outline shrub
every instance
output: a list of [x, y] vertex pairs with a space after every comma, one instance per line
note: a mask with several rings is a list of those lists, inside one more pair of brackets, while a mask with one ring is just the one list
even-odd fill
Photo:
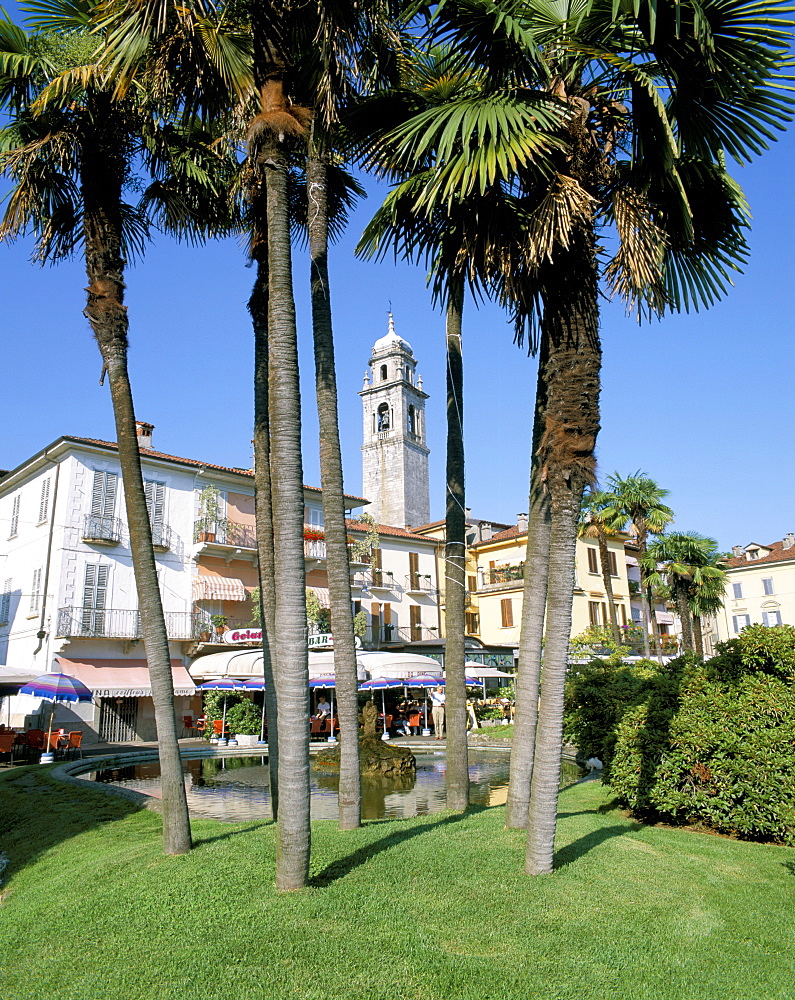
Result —
[[231, 734], [238, 735], [258, 735], [261, 730], [261, 709], [248, 699], [239, 702], [227, 710], [226, 720]]
[[795, 661], [795, 628], [754, 626], [737, 638], [719, 646], [719, 655], [706, 663], [684, 656], [663, 667], [648, 663], [640, 668], [594, 661], [573, 674], [567, 692], [566, 733], [586, 756], [598, 756], [604, 761], [603, 779], [626, 805], [642, 816], [674, 822], [701, 822], [717, 830], [752, 839], [770, 839], [795, 845], [795, 685], [792, 666]]

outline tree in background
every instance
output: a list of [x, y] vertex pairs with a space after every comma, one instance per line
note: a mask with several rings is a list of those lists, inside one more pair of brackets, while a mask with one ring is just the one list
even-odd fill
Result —
[[611, 632], [615, 645], [620, 645], [622, 637], [617, 619], [617, 613], [613, 594], [610, 555], [608, 547], [608, 538], [616, 538], [624, 524], [616, 524], [615, 519], [605, 513], [612, 510], [612, 498], [610, 494], [593, 488], [584, 495], [581, 511], [580, 524], [578, 533], [580, 538], [596, 538], [599, 548], [599, 558], [602, 577], [607, 601]]

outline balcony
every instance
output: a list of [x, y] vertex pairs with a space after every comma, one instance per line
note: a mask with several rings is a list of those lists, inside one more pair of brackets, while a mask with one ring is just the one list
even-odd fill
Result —
[[484, 582], [478, 589], [480, 593], [498, 591], [504, 589], [515, 589], [522, 584], [524, 573], [524, 563], [492, 568], [485, 573]]
[[89, 514], [85, 516], [81, 538], [83, 542], [108, 546], [115, 546], [121, 542], [123, 526], [121, 519], [117, 518]]
[[[56, 636], [60, 638], [108, 638], [129, 640], [142, 638], [140, 612], [136, 610], [100, 609], [88, 607], [72, 606], [59, 609], [57, 621]], [[165, 617], [168, 639], [183, 640], [198, 638], [201, 629], [198, 615], [190, 612], [166, 612]]]
[[244, 524], [223, 518], [209, 523], [202, 520], [196, 522], [194, 526], [194, 542], [205, 544], [249, 549], [256, 550], [256, 534], [254, 524]]
[[397, 585], [393, 573], [374, 567], [369, 574], [362, 574], [364, 585], [372, 591], [394, 591]]
[[434, 640], [439, 638], [439, 631], [437, 627], [424, 626], [420, 624], [404, 626], [399, 626], [392, 624], [382, 624], [368, 627], [363, 638], [364, 642], [376, 646], [424, 640]]
[[437, 592], [432, 582], [432, 578], [430, 574], [422, 574], [415, 573], [405, 576], [405, 593], [412, 595], [419, 595], [432, 596]]
[[172, 546], [172, 533], [170, 527], [163, 524], [157, 524], [152, 526], [152, 546], [155, 551], [162, 552], [168, 551]]

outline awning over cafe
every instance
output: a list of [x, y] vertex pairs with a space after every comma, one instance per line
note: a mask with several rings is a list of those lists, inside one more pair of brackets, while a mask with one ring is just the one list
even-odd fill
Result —
[[[232, 649], [195, 658], [189, 668], [190, 675], [198, 682], [208, 678], [216, 678], [229, 677], [239, 679], [263, 676], [263, 662], [262, 651], [255, 649]], [[309, 679], [334, 675], [334, 652], [309, 652]], [[364, 658], [369, 655], [360, 651], [357, 654], [357, 672], [360, 680], [366, 679]]]
[[443, 671], [440, 662], [432, 657], [395, 650], [387, 651], [360, 652], [358, 658], [372, 678], [387, 677], [399, 679], [409, 679], [414, 676], [430, 675], [442, 677]]
[[208, 600], [219, 601], [242, 602], [248, 600], [248, 594], [243, 583], [240, 579], [214, 576], [204, 574], [193, 578], [193, 601]]
[[[150, 678], [146, 660], [99, 659], [88, 661], [75, 661], [62, 657], [56, 657], [60, 671], [81, 680], [97, 697], [152, 697]], [[188, 672], [179, 660], [171, 660], [171, 667], [175, 696], [188, 696], [195, 693], [195, 685]]]
[[467, 661], [465, 664], [465, 672], [467, 676], [486, 678], [514, 677], [514, 675], [494, 667], [486, 666], [480, 663]]

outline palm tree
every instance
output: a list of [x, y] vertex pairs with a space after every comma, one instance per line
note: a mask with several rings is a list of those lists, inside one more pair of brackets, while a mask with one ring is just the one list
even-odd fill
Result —
[[611, 510], [612, 498], [609, 494], [592, 488], [584, 497], [581, 512], [579, 531], [579, 538], [596, 538], [599, 546], [599, 557], [603, 581], [609, 612], [611, 630], [616, 647], [621, 644], [621, 636], [613, 593], [608, 538], [615, 537], [617, 532], [614, 522], [606, 512]]
[[[1, 24], [3, 91], [7, 109], [15, 115], [2, 134], [2, 168], [14, 185], [0, 230], [0, 239], [11, 239], [25, 231], [33, 231], [37, 238], [36, 260], [61, 259], [82, 248], [89, 285], [85, 311], [103, 358], [103, 379], [107, 374], [114, 414], [142, 628], [152, 686], [163, 786], [163, 833], [165, 854], [185, 853], [192, 845], [174, 712], [172, 669], [142, 478], [133, 401], [127, 365], [128, 315], [124, 305], [124, 269], [126, 256], [142, 252], [153, 213], [159, 221], [186, 233], [197, 229], [200, 211], [213, 220], [211, 205], [221, 186], [205, 171], [212, 157], [205, 146], [203, 163], [198, 142], [187, 142], [187, 132], [171, 125], [162, 108], [152, 104], [139, 86], [136, 99], [114, 100], [112, 86], [98, 59], [98, 40], [88, 33], [92, 4], [48, 2], [45, 15], [33, 20], [41, 30], [31, 38], [7, 21]], [[139, 156], [154, 180], [137, 206], [124, 201], [134, 164]], [[190, 139], [202, 138], [196, 129]]]
[[641, 600], [644, 628], [644, 655], [648, 658], [650, 654], [649, 631], [654, 629], [654, 610], [651, 589], [645, 559], [650, 534], [655, 535], [661, 533], [674, 518], [674, 513], [663, 501], [670, 492], [662, 488], [653, 480], [639, 470], [623, 478], [617, 472], [607, 478], [609, 500], [603, 514], [614, 523], [624, 527], [629, 523], [638, 548], [638, 559], [640, 574]]
[[[437, 6], [434, 17], [435, 32], [457, 51], [472, 53], [489, 77], [482, 99], [452, 102], [442, 111], [447, 127], [435, 132], [423, 112], [399, 131], [406, 159], [428, 156], [432, 139], [435, 175], [422, 200], [430, 216], [433, 205], [508, 181], [524, 219], [524, 242], [507, 245], [523, 265], [507, 271], [498, 253], [493, 266], [519, 321], [538, 320], [544, 353], [541, 369], [545, 395], [534, 455], [534, 491], [542, 481], [549, 506], [549, 546], [544, 667], [531, 787], [531, 812], [526, 872], [551, 871], [561, 747], [563, 691], [571, 613], [577, 523], [583, 490], [594, 479], [594, 448], [599, 426], [600, 351], [598, 305], [600, 280], [643, 316], [710, 304], [724, 292], [730, 274], [746, 256], [747, 205], [725, 166], [726, 152], [742, 163], [760, 153], [789, 116], [789, 103], [775, 91], [788, 38], [775, 8], [750, 8], [734, 0], [628, 6], [584, 0], [553, 6], [533, 0], [509, 4], [470, 1]], [[597, 230], [604, 224], [615, 225], [619, 250], [605, 267], [597, 256]], [[532, 126], [517, 130], [518, 109], [531, 109]], [[484, 110], [501, 92], [503, 105], [487, 115]], [[536, 674], [539, 663], [523, 663], [520, 669]], [[519, 714], [533, 710], [516, 702]]]
[[[697, 609], [699, 616], [706, 607], [714, 606], [712, 601], [725, 587], [726, 574], [723, 568], [715, 540], [693, 532], [664, 534], [649, 546], [642, 560], [651, 587], [664, 583], [669, 587], [679, 615], [682, 627], [683, 644], [686, 651], [697, 653], [693, 631], [692, 608]], [[698, 654], [703, 656], [703, 645]]]

